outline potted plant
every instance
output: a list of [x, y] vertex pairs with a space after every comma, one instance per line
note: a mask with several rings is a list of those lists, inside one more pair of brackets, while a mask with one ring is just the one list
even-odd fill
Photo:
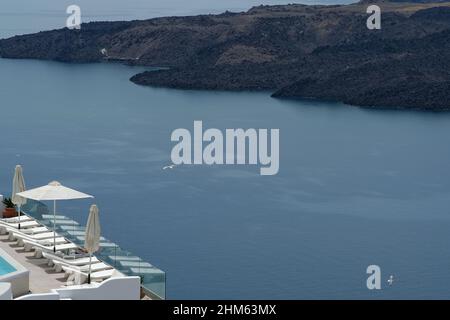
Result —
[[14, 217], [17, 216], [16, 206], [15, 205], [12, 201], [11, 198], [6, 198], [2, 201], [5, 206], [3, 213], [3, 217], [6, 218]]

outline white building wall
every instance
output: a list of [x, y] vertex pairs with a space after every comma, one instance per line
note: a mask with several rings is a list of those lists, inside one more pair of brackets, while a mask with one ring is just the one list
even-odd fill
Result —
[[84, 300], [140, 300], [140, 277], [135, 277], [123, 277], [111, 278], [104, 281], [96, 287], [87, 287], [83, 285], [64, 288], [53, 290], [59, 294], [61, 299]]

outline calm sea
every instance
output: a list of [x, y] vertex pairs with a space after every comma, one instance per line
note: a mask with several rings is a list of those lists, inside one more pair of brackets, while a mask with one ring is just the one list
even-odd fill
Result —
[[[171, 90], [136, 86], [128, 81], [129, 77], [144, 69], [112, 64], [79, 65], [37, 61], [0, 60], [0, 190], [9, 190], [15, 163], [23, 164], [27, 187], [39, 186], [56, 179], [67, 185], [95, 195], [101, 214], [102, 230], [105, 236], [167, 272], [167, 298], [369, 298], [446, 298], [450, 297], [450, 128], [450, 114], [366, 110], [335, 103], [275, 100], [267, 93], [233, 93]], [[194, 120], [202, 120], [205, 128], [280, 128], [280, 173], [275, 176], [260, 176], [257, 166], [181, 166], [169, 171], [161, 168], [170, 163], [170, 133], [177, 128], [192, 128]], [[124, 20], [162, 15], [219, 12], [226, 9], [243, 10], [260, 1], [166, 1], [90, 1], [78, 1], [90, 19]], [[0, 15], [0, 32], [2, 36], [60, 27], [65, 22], [64, 1], [28, 1], [2, 0]], [[61, 212], [85, 223], [89, 202], [66, 202], [59, 207]], [[382, 268], [383, 289], [375, 292], [366, 288], [366, 267], [373, 263]], [[394, 285], [388, 286], [386, 280], [394, 274]]]

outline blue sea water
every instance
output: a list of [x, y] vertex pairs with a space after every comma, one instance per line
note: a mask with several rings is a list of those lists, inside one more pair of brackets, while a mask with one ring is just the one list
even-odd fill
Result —
[[[27, 188], [39, 186], [54, 180], [96, 196], [104, 235], [167, 272], [167, 298], [191, 298], [356, 299], [445, 298], [450, 297], [450, 212], [450, 114], [367, 110], [335, 103], [278, 100], [271, 98], [269, 93], [185, 91], [137, 86], [127, 80], [134, 74], [145, 69], [114, 64], [65, 64], [41, 61], [0, 59], [0, 190], [10, 189], [14, 165], [23, 164]], [[181, 166], [171, 170], [161, 170], [170, 163], [171, 133], [176, 128], [192, 128], [194, 120], [202, 120], [205, 128], [280, 128], [280, 173], [275, 176], [260, 176], [257, 166]], [[90, 201], [61, 202], [58, 207], [61, 212], [85, 223]], [[380, 265], [382, 272], [382, 290], [369, 291], [366, 286], [366, 267], [372, 264]], [[127, 19], [141, 14], [141, 7], [125, 2], [115, 2], [119, 18]], [[54, 25], [56, 17], [49, 12], [48, 17], [33, 4], [27, 12], [42, 27]], [[34, 24], [22, 26], [0, 19], [1, 34], [31, 30]], [[198, 9], [221, 10], [228, 5], [199, 1]], [[12, 12], [23, 18], [18, 1], [7, 1]], [[190, 2], [189, 8], [177, 8], [181, 14], [190, 14], [197, 7]], [[391, 287], [386, 282], [391, 273], [396, 279]], [[158, 7], [148, 1], [148, 12]]]

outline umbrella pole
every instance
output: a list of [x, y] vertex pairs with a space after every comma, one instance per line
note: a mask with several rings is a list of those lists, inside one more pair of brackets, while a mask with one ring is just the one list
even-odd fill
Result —
[[91, 274], [91, 267], [92, 253], [89, 253], [89, 270], [87, 283], [90, 284], [91, 282], [91, 278], [90, 280]]
[[21, 217], [20, 218], [21, 212], [21, 206], [19, 203], [18, 208], [18, 229], [21, 229], [20, 223]]
[[54, 206], [53, 204], [54, 210], [53, 209], [54, 216], [53, 227], [54, 235], [53, 233], [54, 243], [53, 252], [56, 252], [56, 202], [54, 199], [53, 201]]

